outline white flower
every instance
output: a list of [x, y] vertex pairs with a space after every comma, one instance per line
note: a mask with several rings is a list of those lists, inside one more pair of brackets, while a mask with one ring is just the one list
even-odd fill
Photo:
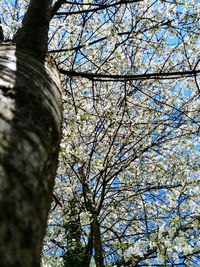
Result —
[[159, 227], [158, 237], [161, 238], [163, 234], [166, 230], [166, 224], [165, 223], [163, 224]]
[[158, 263], [163, 264], [164, 264], [165, 260], [164, 254], [163, 256], [161, 253], [158, 253], [157, 259], [158, 257]]
[[131, 259], [134, 254], [134, 250], [132, 246], [131, 246], [125, 251], [124, 256], [126, 262]]
[[171, 238], [173, 237], [176, 231], [176, 228], [175, 227], [171, 227], [168, 229], [168, 233]]
[[189, 245], [184, 246], [182, 250], [183, 252], [183, 253], [187, 254], [191, 254], [193, 251], [192, 247], [188, 244]]
[[71, 188], [69, 187], [68, 186], [65, 190], [66, 193], [68, 197], [73, 197], [73, 193]]
[[82, 225], [85, 225], [90, 223], [91, 221], [91, 214], [88, 212], [84, 212], [86, 211], [80, 213], [80, 220]]

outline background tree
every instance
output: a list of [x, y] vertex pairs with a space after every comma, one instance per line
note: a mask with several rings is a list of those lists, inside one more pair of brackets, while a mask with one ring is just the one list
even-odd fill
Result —
[[[54, 259], [50, 258], [51, 265], [56, 264], [69, 249], [66, 235], [62, 228], [64, 221], [79, 222], [70, 212], [68, 201], [75, 198], [81, 221], [81, 235], [80, 240], [85, 248], [86, 255], [95, 256], [96, 266], [150, 266], [154, 265], [167, 266], [194, 266], [198, 264], [199, 258], [197, 197], [199, 165], [197, 150], [199, 125], [197, 101], [199, 93], [199, 87], [197, 78], [199, 61], [197, 56], [199, 52], [197, 31], [198, 27], [198, 2], [170, 1], [128, 1], [84, 2], [78, 1], [63, 5], [52, 22], [57, 23], [57, 31], [52, 34], [52, 47], [50, 51], [63, 75], [66, 91], [65, 104], [66, 108], [61, 159], [59, 173], [56, 186], [58, 195], [63, 207], [56, 207], [50, 219], [49, 235], [54, 238], [48, 239], [44, 253], [55, 253]], [[76, 256], [76, 248], [73, 243], [74, 257]], [[60, 250], [58, 245], [63, 245]]]
[[[198, 266], [199, 248], [198, 182], [199, 164], [197, 153], [199, 148], [198, 143], [199, 124], [197, 100], [199, 93], [198, 77], [199, 51], [198, 26], [199, 6], [197, 1], [107, 1], [55, 1], [51, 13], [52, 17], [49, 34], [49, 52], [53, 58], [61, 74], [64, 91], [64, 107], [63, 140], [60, 158], [60, 163], [55, 190], [57, 198], [50, 217], [43, 258], [44, 265], [59, 266], [71, 266], [75, 263], [87, 267], [94, 258], [96, 266]], [[5, 36], [9, 37], [21, 21], [21, 12], [27, 3], [17, 2], [15, 8], [12, 3], [5, 1], [2, 20], [5, 25], [11, 11], [13, 15], [13, 29], [5, 28]]]

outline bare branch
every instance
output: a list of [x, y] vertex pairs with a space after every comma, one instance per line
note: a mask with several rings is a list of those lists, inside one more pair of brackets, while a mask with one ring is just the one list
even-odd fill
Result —
[[115, 75], [110, 74], [96, 73], [92, 73], [78, 72], [71, 70], [68, 71], [63, 69], [59, 69], [59, 73], [67, 75], [73, 77], [82, 77], [86, 78], [90, 80], [98, 80], [105, 81], [104, 78], [107, 81], [111, 80], [114, 81], [128, 81], [133, 80], [162, 79], [168, 78], [172, 79], [176, 79], [178, 78], [194, 76], [200, 73], [200, 70], [194, 70], [170, 72], [152, 73], [141, 74], [129, 75], [123, 75], [113, 74]]
[[77, 14], [88, 13], [92, 12], [96, 12], [102, 10], [112, 7], [124, 4], [129, 4], [139, 2], [142, 0], [133, 0], [131, 1], [119, 1], [111, 4], [105, 5], [99, 5], [98, 7], [89, 9], [73, 11], [69, 12], [61, 12], [55, 13], [52, 15], [60, 16], [64, 16], [62, 15], [67, 16]]

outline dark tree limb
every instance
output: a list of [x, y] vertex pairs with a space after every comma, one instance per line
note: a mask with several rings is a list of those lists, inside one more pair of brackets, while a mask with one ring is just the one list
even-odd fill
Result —
[[63, 4], [67, 1], [64, 0], [60, 0], [56, 1], [51, 10], [51, 20], [53, 18], [56, 13], [62, 5]]
[[[74, 11], [70, 12], [60, 12], [56, 13], [54, 10], [54, 13], [52, 15], [62, 16], [63, 15], [67, 16], [70, 15], [86, 13], [95, 12], [106, 9], [112, 7], [113, 7], [124, 4], [129, 4], [139, 2], [142, 0], [133, 0], [127, 1], [125, 0], [123, 1], [124, 0], [120, 1], [106, 5], [102, 4], [104, 5], [99, 5], [98, 7], [92, 8], [81, 10]], [[64, 1], [57, 1], [60, 2], [66, 2]]]
[[47, 53], [48, 35], [50, 16], [52, 1], [53, 0], [31, 0], [27, 11], [22, 22], [22, 28], [19, 29], [16, 34], [14, 38], [14, 40], [19, 48], [25, 49], [30, 51], [30, 52], [36, 54], [39, 59], [44, 60], [45, 57]]
[[92, 80], [102, 80], [106, 79], [106, 81], [112, 80], [117, 81], [139, 80], [150, 79], [163, 79], [168, 78], [172, 79], [175, 78], [175, 79], [183, 77], [194, 76], [200, 73], [200, 70], [189, 70], [185, 71], [167, 72], [139, 74], [135, 74], [131, 75], [132, 74], [122, 75], [117, 74], [111, 75], [113, 74], [93, 73], [79, 72], [71, 70], [69, 70], [59, 69], [59, 73], [67, 75], [73, 77], [83, 77]]
[[[0, 42], [3, 42], [4, 40], [4, 35], [2, 26], [0, 26]], [[1, 24], [1, 19], [0, 22]]]

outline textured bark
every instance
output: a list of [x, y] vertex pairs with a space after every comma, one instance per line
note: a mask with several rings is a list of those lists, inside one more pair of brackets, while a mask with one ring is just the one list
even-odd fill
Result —
[[40, 255], [42, 247], [42, 241], [45, 233], [48, 211], [49, 211], [57, 163], [57, 159], [60, 136], [61, 112], [62, 114], [61, 94], [59, 78], [57, 73], [53, 67], [47, 63], [43, 64], [23, 50], [17, 49], [13, 46], [7, 45], [1, 45], [0, 48], [0, 267], [36, 267], [40, 266]]
[[24, 17], [22, 24], [22, 28], [19, 29], [15, 37], [15, 41], [17, 45], [21, 48], [29, 50], [29, 52], [34, 53], [36, 57], [41, 58], [39, 59], [44, 60], [47, 52], [48, 37], [49, 23], [51, 14], [51, 10], [52, 0], [30, 0], [30, 5], [29, 3], [28, 9]]
[[98, 219], [97, 215], [93, 215], [93, 220], [92, 225], [93, 231], [94, 245], [95, 255], [95, 259], [96, 267], [104, 267], [103, 256], [102, 244], [101, 239], [100, 225]]

